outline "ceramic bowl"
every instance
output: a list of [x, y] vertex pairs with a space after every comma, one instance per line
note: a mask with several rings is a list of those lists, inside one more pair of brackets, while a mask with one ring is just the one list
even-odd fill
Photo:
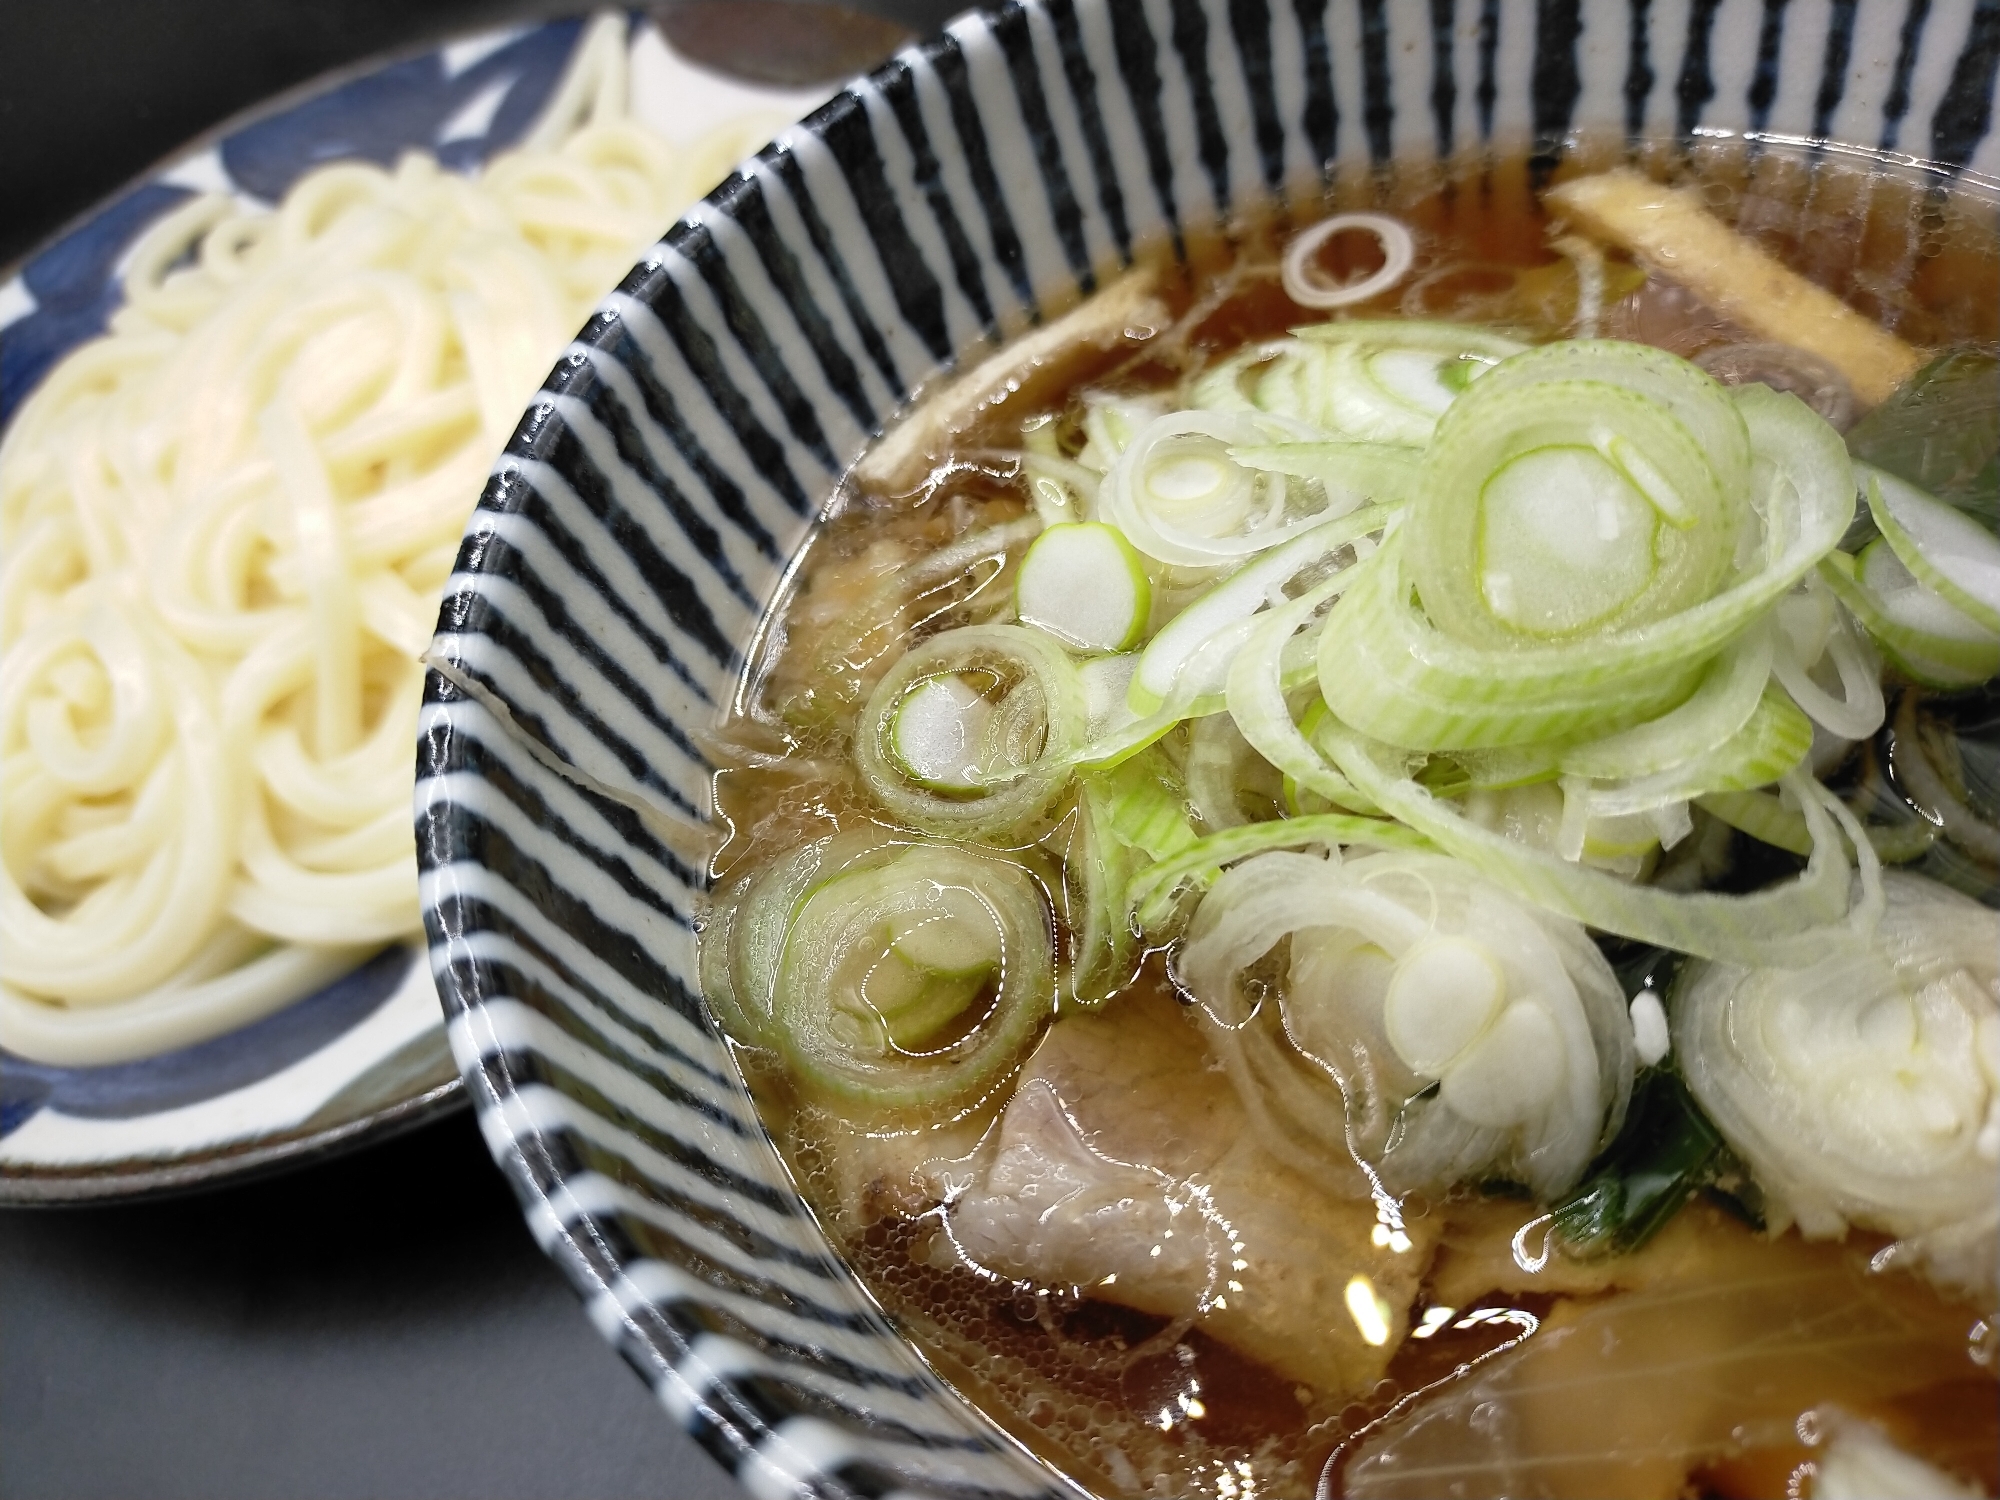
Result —
[[653, 1387], [662, 1405], [759, 1496], [1022, 1495], [1072, 1492], [940, 1382], [887, 1322], [796, 1195], [696, 992], [692, 922], [704, 879], [669, 830], [708, 811], [709, 770], [699, 736], [729, 702], [745, 645], [817, 510], [848, 465], [926, 380], [1131, 260], [1136, 248], [1277, 192], [1316, 192], [1322, 172], [1535, 140], [1552, 150], [1583, 127], [1679, 141], [1742, 134], [1883, 153], [1942, 173], [2000, 177], [2000, 139], [1991, 133], [2000, 12], [1982, 0], [1647, 0], [1585, 5], [1573, 0], [1032, 0], [968, 14], [789, 129], [669, 232], [577, 336], [499, 460], [468, 533], [442, 613], [421, 741], [417, 813], [432, 966], [472, 1101], [540, 1241], [573, 1281], [593, 1321]]

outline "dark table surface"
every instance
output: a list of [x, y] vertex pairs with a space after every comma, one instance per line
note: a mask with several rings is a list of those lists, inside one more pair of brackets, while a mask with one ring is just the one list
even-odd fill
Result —
[[[647, 1389], [589, 1326], [570, 1290], [533, 1244], [468, 1114], [286, 1177], [168, 1202], [81, 1210], [0, 1212], [0, 1496], [310, 1500], [343, 1496], [725, 1500], [741, 1492], [653, 1403]], [[244, 107], [332, 68], [484, 26], [582, 8], [557, 0], [5, 0], [0, 6], [0, 267], [190, 137]], [[865, 7], [920, 26], [957, 8], [925, 0], [871, 0]]]

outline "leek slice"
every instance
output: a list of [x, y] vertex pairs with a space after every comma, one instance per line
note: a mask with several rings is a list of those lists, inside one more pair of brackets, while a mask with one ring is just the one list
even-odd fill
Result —
[[1710, 752], [1736, 735], [1757, 711], [1770, 674], [1772, 649], [1768, 632], [1753, 628], [1717, 658], [1695, 692], [1668, 714], [1616, 734], [1553, 752], [1554, 766], [1565, 776], [1609, 780], [1647, 777], [1670, 771], [1692, 758]]
[[1748, 429], [1757, 470], [1764, 476], [1762, 557], [1742, 576], [1702, 603], [1650, 624], [1563, 643], [1496, 649], [1452, 638], [1434, 627], [1412, 603], [1403, 555], [1404, 530], [1392, 531], [1359, 574], [1320, 638], [1320, 683], [1329, 706], [1346, 724], [1378, 740], [1421, 750], [1480, 749], [1604, 735], [1658, 716], [1689, 697], [1713, 656], [1781, 598], [1837, 544], [1854, 512], [1852, 469], [1837, 435], [1797, 399], [1750, 385], [1732, 393]]
[[[1411, 778], [1406, 758], [1333, 720], [1320, 736], [1339, 769], [1386, 812], [1508, 890], [1547, 909], [1608, 932], [1701, 956], [1750, 963], [1810, 962], [1841, 932], [1865, 936], [1880, 911], [1880, 862], [1853, 814], [1821, 786], [1794, 770], [1784, 778], [1806, 821], [1813, 842], [1807, 869], [1793, 882], [1744, 896], [1705, 892], [1684, 894], [1634, 885], [1478, 826]], [[1858, 851], [1859, 894], [1850, 901], [1851, 868], [1841, 837], [1843, 830]]]
[[1151, 935], [1163, 934], [1171, 925], [1180, 901], [1191, 892], [1206, 890], [1229, 864], [1268, 852], [1317, 845], [1332, 849], [1350, 845], [1383, 850], [1420, 851], [1431, 849], [1431, 843], [1416, 831], [1385, 819], [1328, 812], [1248, 824], [1200, 837], [1172, 856], [1158, 860], [1132, 881], [1127, 901], [1139, 932]]
[[1913, 576], [1884, 537], [1867, 545], [1858, 559], [1834, 552], [1820, 564], [1820, 575], [1903, 675], [1925, 685], [1947, 689], [1977, 685], [2000, 673], [2000, 634], [1990, 631]]
[[1670, 999], [1674, 1046], [1690, 1088], [1763, 1190], [1767, 1221], [1775, 1232], [1796, 1221], [1808, 1237], [1840, 1237], [1851, 1224], [1886, 1231], [1942, 1282], [1990, 1297], [2000, 1259], [2000, 994], [2000, 915], [1922, 877], [1892, 872], [1883, 882], [1886, 904], [1874, 942], [1858, 950], [1831, 948], [1797, 970], [1699, 963], [1685, 970]]
[[1696, 365], [1655, 347], [1618, 340], [1571, 339], [1540, 346], [1515, 355], [1482, 376], [1478, 389], [1488, 397], [1505, 390], [1575, 381], [1610, 384], [1663, 408], [1690, 432], [1713, 468], [1719, 489], [1737, 492], [1751, 481], [1752, 441], [1743, 413], [1732, 408], [1733, 393]]
[[1129, 982], [1136, 966], [1138, 933], [1132, 913], [1131, 881], [1149, 864], [1176, 856], [1199, 837], [1189, 821], [1187, 804], [1169, 770], [1152, 754], [1130, 759], [1111, 772], [1082, 777], [1076, 825], [1066, 852], [1065, 880], [1071, 899], [1072, 956], [1066, 988], [1071, 999], [1086, 1007], [1098, 1006]]
[[[855, 759], [861, 781], [884, 808], [910, 828], [961, 837], [1021, 836], [1046, 810], [1071, 777], [1070, 756], [1085, 738], [1085, 698], [1075, 667], [1056, 642], [1041, 632], [1017, 625], [984, 625], [945, 631], [908, 651], [883, 678], [864, 707], [855, 734]], [[959, 753], [976, 731], [976, 748]], [[968, 692], [977, 695], [978, 709], [965, 700]]]
[[1155, 397], [1122, 397], [1090, 392], [1085, 399], [1084, 429], [1086, 441], [1076, 460], [1084, 469], [1103, 475], [1147, 424], [1168, 412], [1167, 404]]
[[[1820, 655], [1835, 667], [1843, 694], [1837, 700], [1810, 675], [1817, 663], [1804, 660], [1793, 632], [1780, 628], [1774, 636], [1773, 675], [1801, 710], [1836, 737], [1852, 741], [1867, 738], [1880, 728], [1887, 714], [1880, 683], [1880, 663], [1845, 611], [1836, 604], [1832, 627], [1825, 637]], [[1808, 578], [1808, 587], [1818, 589], [1819, 579]]]
[[[1621, 1123], [1633, 1071], [1631, 1029], [1622, 992], [1605, 958], [1574, 925], [1527, 909], [1456, 862], [1432, 854], [1383, 852], [1344, 860], [1268, 852], [1230, 869], [1203, 898], [1180, 957], [1179, 977], [1251, 1118], [1282, 1157], [1352, 1180], [1357, 1162], [1389, 1191], [1435, 1190], [1469, 1178], [1502, 1174], [1547, 1196], [1568, 1186]], [[1290, 952], [1282, 985], [1245, 987], [1238, 978], [1289, 936]]]
[[[1225, 713], [1201, 717], [1189, 722], [1187, 750], [1181, 768], [1187, 803], [1204, 830], [1211, 832], [1264, 820], [1280, 814], [1285, 804], [1281, 774], [1246, 741], [1233, 718]], [[1246, 812], [1246, 802], [1256, 810]]]
[[1294, 721], [1287, 700], [1282, 662], [1284, 651], [1295, 632], [1347, 587], [1352, 570], [1324, 580], [1303, 595], [1265, 615], [1235, 657], [1227, 682], [1227, 708], [1244, 740], [1283, 774], [1294, 800], [1301, 791], [1311, 792], [1338, 808], [1365, 814], [1378, 812], [1376, 805], [1330, 764]]
[[[1415, 258], [1415, 241], [1409, 229], [1400, 221], [1387, 215], [1351, 212], [1334, 215], [1299, 232], [1287, 248], [1281, 267], [1281, 281], [1287, 296], [1302, 306], [1328, 310], [1369, 300], [1395, 286], [1407, 274]], [[1352, 283], [1331, 284], [1317, 276], [1313, 258], [1334, 236], [1357, 231], [1373, 234], [1382, 249], [1383, 265]]]
[[1582, 799], [1588, 818], [1617, 818], [1646, 812], [1711, 794], [1745, 790], [1769, 785], [1801, 766], [1812, 748], [1812, 723], [1781, 690], [1766, 688], [1743, 727], [1723, 743], [1680, 764], [1611, 787], [1591, 789]]
[[1865, 481], [1870, 514], [1907, 571], [1965, 615], [1989, 631], [2000, 632], [2000, 541], [1970, 516], [1884, 470], [1858, 464], [1857, 476]]
[[[964, 1096], [1017, 1059], [1053, 1004], [1053, 960], [1045, 905], [1038, 885], [1020, 866], [994, 855], [949, 845], [903, 844], [884, 862], [851, 867], [817, 887], [798, 907], [787, 932], [773, 1000], [770, 1032], [798, 1075], [840, 1097], [876, 1106], [913, 1106]], [[938, 925], [958, 934], [940, 945], [966, 947], [992, 964], [939, 970], [926, 967], [917, 957], [934, 949], [919, 935]], [[980, 993], [992, 991], [984, 1013], [965, 1021]]]
[[1243, 565], [1194, 601], [1161, 628], [1142, 653], [1130, 692], [1131, 707], [1139, 713], [1155, 713], [1171, 703], [1180, 718], [1211, 713], [1223, 708], [1231, 661], [1255, 628], [1261, 611], [1284, 600], [1286, 587], [1342, 547], [1383, 528], [1393, 512], [1383, 507], [1369, 507], [1330, 521]]
[[1049, 632], [1074, 650], [1089, 652], [1122, 652], [1138, 644], [1143, 637], [1151, 605], [1151, 586], [1138, 553], [1115, 527], [1093, 522], [1053, 524], [1030, 546], [1017, 571], [1015, 587], [1016, 611], [1022, 623]]
[[1403, 503], [1414, 492], [1422, 471], [1417, 453], [1408, 447], [1382, 443], [1294, 441], [1231, 447], [1228, 455], [1243, 467], [1317, 482], [1326, 493], [1331, 510], [1348, 510], [1367, 503], [1387, 505]]
[[1527, 347], [1511, 338], [1463, 325], [1392, 320], [1357, 320], [1300, 327], [1291, 338], [1267, 342], [1243, 351], [1200, 377], [1191, 390], [1191, 404], [1216, 411], [1259, 410], [1310, 423], [1328, 433], [1360, 441], [1420, 447], [1428, 441], [1438, 418], [1474, 377]]
[[831, 835], [803, 844], [769, 866], [739, 877], [716, 897], [698, 938], [703, 993], [720, 1026], [731, 1036], [750, 1045], [769, 1045], [779, 966], [786, 936], [799, 906], [814, 888], [845, 869], [866, 863], [886, 848], [882, 831], [870, 828]]
[[1215, 412], [1193, 410], [1168, 413], [1149, 422], [1114, 461], [1100, 491], [1102, 519], [1115, 525], [1137, 550], [1165, 564], [1201, 567], [1232, 563], [1283, 543], [1361, 503], [1358, 492], [1328, 493], [1325, 488], [1274, 470], [1245, 467], [1232, 456], [1233, 449], [1318, 440], [1325, 435], [1301, 423], [1259, 412]]
[[890, 747], [897, 769], [922, 788], [944, 792], [977, 794], [985, 784], [988, 769], [980, 762], [992, 716], [992, 704], [959, 675], [928, 678], [900, 701], [890, 722]]
[[1410, 515], [1405, 569], [1433, 625], [1463, 640], [1531, 640], [1644, 625], [1709, 598], [1729, 571], [1747, 505], [1750, 453], [1746, 423], [1723, 387], [1693, 365], [1657, 350], [1611, 341], [1570, 341], [1523, 352], [1493, 369], [1440, 422], [1423, 470], [1424, 503]]
[[1083, 691], [1088, 739], [1094, 741], [1126, 727], [1139, 717], [1129, 707], [1130, 686], [1140, 660], [1136, 652], [1092, 657], [1078, 664], [1077, 673]]
[[[1490, 749], [1608, 733], [1660, 715], [1686, 698], [1706, 671], [1708, 656], [1744, 622], [1733, 615], [1702, 630], [1653, 628], [1609, 641], [1498, 651], [1454, 640], [1433, 629], [1417, 610], [1402, 579], [1402, 535], [1391, 532], [1375, 554], [1357, 568], [1342, 605], [1331, 614], [1319, 640], [1319, 678], [1323, 697], [1337, 717], [1380, 740], [1420, 750]], [[1672, 647], [1658, 637], [1672, 634]]]

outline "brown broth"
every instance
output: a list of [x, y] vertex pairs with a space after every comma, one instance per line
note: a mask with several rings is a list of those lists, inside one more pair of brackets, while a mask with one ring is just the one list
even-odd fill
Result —
[[[1139, 392], [1170, 384], [1218, 356], [1306, 320], [1279, 288], [1276, 252], [1292, 228], [1335, 208], [1394, 211], [1419, 231], [1420, 257], [1409, 279], [1355, 316], [1394, 316], [1414, 286], [1537, 339], [1565, 336], [1575, 282], [1569, 262], [1553, 251], [1524, 153], [1337, 180], [1324, 202], [1268, 212], [1193, 237], [1185, 270], [1168, 270], [1162, 285], [1177, 326], [1131, 355], [1089, 353], [1045, 366], [959, 440], [953, 457], [912, 495], [841, 491], [767, 620], [730, 719], [718, 729], [717, 814], [729, 832], [713, 869], [724, 880], [812, 837], [868, 819], [869, 808], [847, 765], [846, 733], [869, 687], [907, 645], [935, 631], [992, 617], [1010, 596], [1014, 554], [905, 596], [897, 580], [948, 541], [1025, 515], [1028, 504], [1011, 459], [1024, 418], [1044, 411], [1073, 433], [1078, 386]], [[842, 1163], [855, 1137], [765, 1055], [748, 1052], [747, 1073], [800, 1186], [884, 1307], [942, 1372], [1040, 1458], [1103, 1495], [1332, 1496], [1356, 1441], [1417, 1398], [1489, 1367], [1554, 1313], [1621, 1297], [1614, 1277], [1484, 1287], [1430, 1334], [1403, 1339], [1381, 1380], [1366, 1390], [1314, 1390], [1246, 1357], [1198, 1327], [1093, 1298], [1072, 1286], [1028, 1286], [963, 1262], [940, 1229], [941, 1209], [859, 1193]], [[2000, 342], [2000, 246], [1993, 203], [1943, 192], [1936, 181], [1812, 153], [1702, 141], [1688, 157], [1650, 146], [1639, 157], [1655, 174], [1697, 183], [1713, 210], [1804, 273], [1919, 346]], [[1993, 1489], [2000, 1486], [2000, 1428], [1989, 1331], [1984, 1366], [1964, 1357], [1971, 1310], [1901, 1287], [1930, 1340], [1964, 1367], [1959, 1378], [1895, 1393], [1865, 1412], [1895, 1436]], [[1606, 318], [1606, 336], [1643, 339], [1688, 355], [1744, 335], [1727, 321], [1612, 257], [1613, 285], [1639, 288]], [[1793, 1435], [1734, 1442], [1725, 1434], [1675, 1493], [1736, 1497], [1793, 1495], [1810, 1452]], [[1509, 1235], [1538, 1211], [1526, 1203], [1465, 1195], [1427, 1211], [1446, 1239], [1412, 1311], [1412, 1325], [1433, 1304], [1441, 1264], [1463, 1281], [1472, 1238]], [[946, 1155], [973, 1150], [1004, 1103], [1004, 1090], [932, 1129]], [[1696, 1204], [1665, 1233], [1744, 1252], [1743, 1230], [1710, 1205]], [[1584, 143], [1556, 171], [1556, 180], [1615, 164], [1623, 148]], [[1856, 1250], [1793, 1241], [1771, 1264], [1826, 1266]], [[1334, 275], [1370, 269], [1368, 247], [1336, 240], [1326, 266]], [[1811, 1399], [1805, 1382], [1770, 1406], [1782, 1430]], [[1172, 992], [1156, 962], [1135, 983], [1161, 1005]], [[863, 1122], [864, 1133], [919, 1129], [921, 1122], [888, 1117]], [[1849, 776], [1875, 775], [1872, 746]], [[1926, 869], [1962, 885], [1985, 876]]]

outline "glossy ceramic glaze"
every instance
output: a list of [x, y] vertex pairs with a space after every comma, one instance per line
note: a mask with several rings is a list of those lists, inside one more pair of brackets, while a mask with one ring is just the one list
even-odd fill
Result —
[[536, 1233], [663, 1405], [760, 1496], [1019, 1495], [1068, 1492], [941, 1384], [886, 1323], [795, 1195], [696, 992], [691, 924], [703, 881], [672, 829], [706, 813], [709, 774], [698, 737], [731, 696], [745, 644], [819, 506], [856, 455], [926, 381], [1129, 262], [1136, 248], [1275, 192], [1316, 192], [1323, 171], [1537, 140], [1548, 152], [1581, 127], [1676, 140], [1741, 133], [1882, 152], [1990, 181], [2000, 170], [1992, 117], [2000, 9], [1970, 0], [1645, 0], [1584, 6], [1577, 0], [1050, 0], [972, 13], [790, 129], [663, 238], [579, 335], [495, 467], [444, 606], [422, 735], [418, 825], [433, 968], [485, 1135], [516, 1184]]

